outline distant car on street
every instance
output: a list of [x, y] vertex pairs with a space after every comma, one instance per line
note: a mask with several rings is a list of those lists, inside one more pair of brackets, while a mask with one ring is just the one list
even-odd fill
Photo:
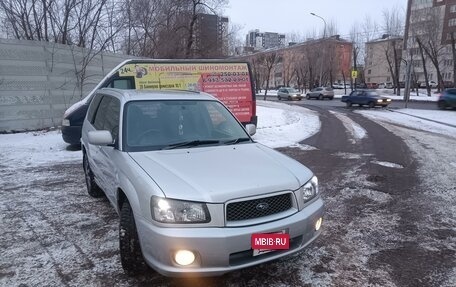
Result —
[[301, 93], [297, 90], [293, 88], [289, 87], [281, 87], [283, 88], [279, 88], [277, 93], [278, 99], [279, 100], [285, 99], [290, 100], [301, 100], [302, 98], [302, 97]]
[[377, 106], [386, 107], [391, 103], [391, 99], [387, 97], [381, 96], [375, 91], [369, 90], [357, 90], [352, 92], [347, 96], [342, 96], [341, 101], [346, 103], [347, 107], [351, 107], [353, 104], [357, 104], [360, 106], [366, 105], [370, 108], [373, 108]]
[[385, 83], [380, 83], [378, 86], [379, 89], [393, 89], [394, 87], [392, 82], [383, 82]]
[[[432, 81], [432, 80], [428, 82], [430, 88], [437, 88], [438, 84], [434, 81]], [[419, 85], [420, 88], [426, 88], [426, 83], [424, 82], [420, 82]]]
[[437, 103], [439, 108], [442, 109], [446, 109], [452, 107], [450, 108], [456, 109], [456, 88], [450, 88], [452, 89], [447, 89], [442, 92], [439, 98]]
[[315, 98], [320, 100], [324, 100], [326, 98], [333, 100], [334, 96], [334, 92], [332, 88], [330, 87], [318, 87], [313, 89], [306, 94], [306, 99], [310, 99]]

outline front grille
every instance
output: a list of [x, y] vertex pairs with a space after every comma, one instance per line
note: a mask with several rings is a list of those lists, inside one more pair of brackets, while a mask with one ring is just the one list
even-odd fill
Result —
[[286, 193], [288, 194], [283, 194], [269, 197], [250, 200], [230, 203], [227, 206], [226, 221], [236, 221], [252, 219], [258, 218], [286, 211], [292, 208], [292, 202], [291, 193]]

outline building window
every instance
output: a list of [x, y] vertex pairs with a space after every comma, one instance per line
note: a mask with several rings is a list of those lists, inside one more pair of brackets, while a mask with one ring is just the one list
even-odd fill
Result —
[[449, 18], [448, 25], [449, 26], [456, 26], [456, 18], [451, 18], [450, 20]]
[[455, 13], [456, 11], [456, 5], [451, 5], [450, 7], [450, 11], [451, 13]]
[[371, 74], [371, 70], [369, 68], [368, 73], [369, 74]]

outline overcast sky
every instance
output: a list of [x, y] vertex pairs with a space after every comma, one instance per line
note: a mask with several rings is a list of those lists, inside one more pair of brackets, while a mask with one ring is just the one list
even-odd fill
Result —
[[399, 9], [403, 14], [405, 19], [405, 12], [407, 4], [407, 0], [278, 0], [229, 0], [229, 3], [223, 14], [229, 18], [231, 24], [237, 24], [243, 27], [241, 35], [243, 40], [248, 31], [258, 29], [263, 32], [276, 32], [285, 34], [294, 32], [304, 36], [309, 32], [314, 31], [318, 34], [322, 30], [324, 25], [322, 20], [309, 14], [312, 12], [324, 18], [328, 25], [332, 21], [336, 22], [340, 36], [348, 36], [351, 28], [355, 22], [362, 23], [365, 17], [369, 17], [381, 25], [383, 21], [382, 11], [386, 9]]

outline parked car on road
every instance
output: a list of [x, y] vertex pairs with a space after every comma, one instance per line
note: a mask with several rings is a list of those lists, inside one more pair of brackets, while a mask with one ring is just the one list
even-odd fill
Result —
[[318, 87], [313, 89], [306, 94], [306, 99], [310, 99], [315, 98], [320, 100], [324, 100], [326, 98], [333, 100], [334, 96], [334, 92], [332, 88], [328, 87]]
[[439, 108], [442, 109], [452, 108], [456, 108], [456, 88], [451, 88], [443, 91], [439, 97], [438, 101], [437, 102]]
[[301, 251], [320, 235], [324, 206], [318, 190], [318, 182], [312, 171], [300, 163], [278, 152], [252, 140], [251, 136], [255, 131], [255, 125], [249, 123], [244, 127], [220, 100], [204, 92], [101, 89], [95, 93], [83, 124], [82, 139], [83, 164], [88, 194], [94, 197], [106, 196], [120, 216], [119, 235], [120, 261], [125, 271], [131, 275], [147, 271], [147, 264], [165, 276], [208, 275], [218, 275], [280, 258]]
[[[434, 81], [432, 81], [432, 80], [428, 82], [430, 88], [437, 88], [438, 84]], [[420, 82], [419, 85], [420, 88], [426, 88], [426, 82]]]
[[393, 83], [391, 82], [383, 82], [385, 83], [380, 83], [378, 86], [379, 89], [393, 89], [394, 87]]
[[281, 87], [283, 88], [279, 88], [277, 92], [278, 100], [286, 99], [289, 100], [301, 100], [302, 98], [302, 97], [301, 93], [297, 90], [293, 88], [289, 87]]
[[341, 101], [346, 103], [347, 107], [351, 107], [354, 103], [360, 106], [366, 105], [370, 108], [377, 106], [387, 107], [391, 103], [391, 99], [387, 97], [381, 96], [375, 91], [371, 90], [356, 90], [351, 92], [349, 96], [342, 96]]

